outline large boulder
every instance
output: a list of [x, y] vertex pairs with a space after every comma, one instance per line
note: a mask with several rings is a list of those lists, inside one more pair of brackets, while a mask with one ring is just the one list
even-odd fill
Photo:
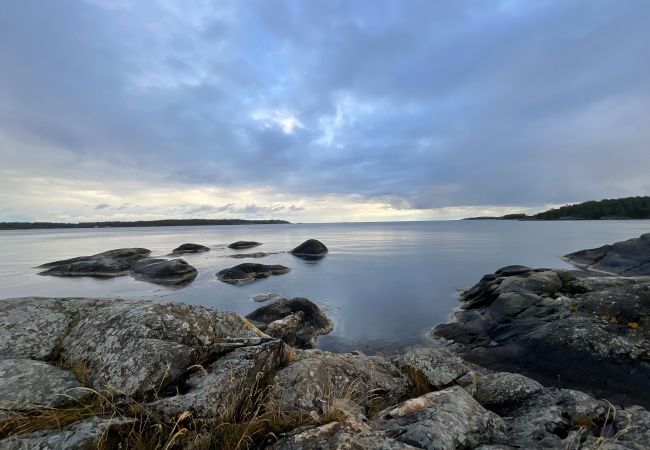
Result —
[[333, 328], [333, 324], [316, 304], [304, 298], [296, 298], [289, 300], [283, 298], [259, 308], [246, 316], [251, 322], [263, 331], [271, 336], [279, 338], [292, 347], [305, 348], [314, 348], [318, 336], [330, 333]]
[[88, 397], [89, 393], [71, 372], [59, 368], [44, 362], [27, 359], [6, 359], [0, 361], [0, 410], [18, 410], [22, 411], [35, 409], [63, 407], [75, 401]]
[[461, 387], [455, 386], [447, 389], [426, 394], [380, 412], [373, 421], [373, 428], [386, 432], [390, 436], [401, 442], [423, 449], [474, 449], [480, 445], [505, 440], [506, 425], [499, 416], [485, 409], [478, 403]]
[[617, 403], [633, 401], [650, 406], [650, 393], [645, 387], [650, 381], [650, 277], [591, 277], [569, 271], [543, 269], [509, 270], [487, 275], [474, 286], [461, 294], [462, 310], [455, 313], [456, 320], [436, 327], [433, 334], [454, 342], [460, 355], [469, 361], [497, 371], [518, 371], [547, 385], [556, 385], [589, 390]]
[[543, 386], [536, 381], [519, 374], [501, 372], [499, 373], [492, 373], [477, 377], [474, 398], [482, 405], [491, 410], [495, 410], [520, 404], [539, 392], [543, 390]]
[[262, 278], [266, 278], [272, 275], [278, 275], [290, 272], [290, 268], [280, 265], [269, 265], [253, 263], [243, 263], [236, 266], [222, 270], [216, 274], [219, 280], [227, 283], [236, 284], [246, 284]]
[[460, 357], [443, 348], [423, 347], [419, 348], [411, 349], [404, 354], [392, 358], [391, 361], [398, 367], [412, 378], [416, 380], [421, 379], [425, 380], [429, 388], [436, 389], [440, 389], [454, 382], [470, 371], [470, 369], [463, 361]]
[[252, 248], [263, 244], [255, 241], [238, 241], [228, 245], [228, 248], [235, 249], [245, 249]]
[[135, 263], [131, 270], [131, 275], [138, 280], [153, 282], [158, 284], [171, 285], [181, 285], [189, 283], [195, 279], [198, 274], [197, 270], [183, 259], [179, 258], [169, 260], [165, 259], [146, 258]]
[[173, 254], [192, 253], [197, 253], [209, 251], [210, 249], [209, 247], [198, 244], [192, 243], [185, 243], [176, 248], [172, 252]]
[[69, 277], [92, 276], [90, 277], [108, 278], [129, 275], [139, 280], [166, 285], [180, 285], [190, 283], [197, 275], [197, 270], [182, 259], [171, 259], [149, 258], [150, 250], [142, 248], [123, 248], [109, 251], [89, 256], [85, 256], [48, 263], [38, 267], [47, 269], [38, 274], [47, 275]]
[[273, 383], [272, 397], [278, 410], [285, 414], [301, 415], [311, 414], [317, 417], [327, 417], [332, 408], [342, 401], [353, 403], [363, 410], [379, 408], [394, 404], [407, 398], [413, 386], [409, 378], [387, 360], [378, 356], [368, 356], [357, 353], [336, 354], [317, 350], [294, 350], [292, 363], [278, 372]]
[[564, 259], [579, 267], [594, 271], [627, 276], [635, 276], [650, 275], [650, 233], [646, 233], [639, 237], [592, 249], [582, 250], [565, 255]]
[[[0, 358], [36, 358], [55, 362], [83, 373], [89, 385], [96, 389], [110, 389], [128, 396], [147, 396], [161, 389], [185, 373], [187, 368], [196, 363], [239, 347], [256, 343], [265, 335], [239, 315], [210, 308], [169, 302], [110, 299], [87, 299], [20, 298], [0, 300]], [[43, 331], [34, 325], [44, 325]]]
[[325, 256], [328, 252], [328, 248], [321, 242], [315, 239], [309, 239], [290, 251], [290, 253], [296, 256], [306, 258], [308, 259], [313, 258], [319, 258]]

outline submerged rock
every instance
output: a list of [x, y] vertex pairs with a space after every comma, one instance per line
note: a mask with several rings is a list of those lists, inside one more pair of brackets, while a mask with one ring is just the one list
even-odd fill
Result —
[[216, 274], [219, 280], [225, 282], [235, 284], [246, 284], [261, 278], [265, 278], [274, 275], [287, 274], [291, 269], [281, 265], [269, 265], [253, 263], [243, 263], [233, 267], [222, 270]]
[[290, 346], [301, 348], [311, 348], [315, 347], [317, 337], [332, 332], [333, 324], [319, 307], [312, 302], [304, 298], [295, 298], [290, 300], [282, 299], [277, 300], [271, 304], [259, 308], [246, 316], [256, 326], [269, 335], [281, 339]]
[[190, 243], [185, 243], [176, 248], [172, 252], [173, 254], [190, 253], [194, 253], [210, 251], [209, 247], [198, 244]]
[[265, 257], [269, 255], [269, 253], [259, 252], [254, 252], [252, 253], [246, 253], [227, 255], [229, 257], [237, 259], [252, 258], [260, 258]]
[[245, 249], [252, 248], [263, 244], [255, 241], [238, 241], [228, 245], [228, 248], [235, 249]]
[[39, 267], [48, 269], [39, 273], [41, 275], [48, 275], [70, 277], [89, 276], [93, 277], [106, 278], [129, 275], [139, 280], [160, 284], [173, 285], [188, 284], [198, 275], [195, 268], [182, 259], [171, 259], [149, 258], [150, 250], [142, 248], [123, 248], [109, 251], [90, 256], [84, 256], [45, 264]]
[[272, 293], [268, 293], [264, 294], [259, 294], [252, 296], [252, 300], [259, 303], [268, 301], [273, 300], [277, 300], [283, 297], [280, 296], [280, 295]]
[[309, 239], [290, 251], [293, 255], [309, 259], [310, 258], [319, 258], [325, 256], [328, 252], [328, 248], [321, 242], [315, 239]]
[[140, 280], [169, 285], [177, 285], [186, 284], [194, 280], [198, 273], [196, 269], [184, 260], [179, 258], [169, 260], [163, 259], [146, 258], [135, 263], [131, 270], [131, 275], [135, 278]]
[[579, 267], [589, 270], [627, 276], [635, 276], [650, 275], [650, 233], [646, 233], [639, 237], [592, 249], [578, 251], [564, 256], [564, 259]]

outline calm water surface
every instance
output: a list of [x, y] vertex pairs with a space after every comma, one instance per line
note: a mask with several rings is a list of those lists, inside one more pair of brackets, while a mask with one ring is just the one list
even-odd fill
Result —
[[[650, 221], [578, 221], [544, 222], [488, 221], [442, 221], [434, 222], [221, 226], [59, 230], [0, 231], [0, 298], [20, 296], [83, 296], [164, 299], [211, 306], [246, 314], [261, 305], [250, 298], [259, 293], [275, 293], [288, 297], [302, 296], [310, 299], [326, 310], [335, 323], [334, 333], [319, 340], [321, 348], [337, 350], [391, 351], [421, 342], [433, 325], [446, 321], [457, 304], [457, 291], [472, 284], [485, 274], [507, 264], [521, 264], [537, 267], [570, 268], [558, 257], [569, 252], [633, 237], [650, 231]], [[125, 277], [106, 280], [87, 278], [62, 278], [38, 276], [35, 266], [49, 261], [90, 254], [121, 247], [145, 247], [152, 250], [152, 256], [165, 255], [185, 241], [212, 247], [211, 252], [182, 256], [200, 272], [194, 283], [182, 288], [163, 287]], [[330, 252], [323, 260], [308, 262], [283, 252], [260, 259], [235, 260], [226, 256], [238, 252], [224, 247], [235, 240], [256, 240], [265, 244], [250, 251], [285, 252], [308, 238], [317, 238], [329, 246]], [[243, 286], [234, 286], [217, 281], [216, 271], [245, 261], [287, 265], [293, 269], [289, 274], [272, 277]]]

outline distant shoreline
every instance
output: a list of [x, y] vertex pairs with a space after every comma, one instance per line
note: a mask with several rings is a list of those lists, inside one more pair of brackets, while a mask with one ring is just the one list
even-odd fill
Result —
[[77, 229], [100, 228], [118, 228], [141, 227], [191, 226], [230, 225], [252, 225], [275, 224], [288, 224], [292, 223], [284, 220], [255, 220], [233, 219], [168, 219], [164, 220], [138, 221], [114, 221], [67, 223], [45, 222], [0, 222], [0, 230], [19, 230], [42, 229]]

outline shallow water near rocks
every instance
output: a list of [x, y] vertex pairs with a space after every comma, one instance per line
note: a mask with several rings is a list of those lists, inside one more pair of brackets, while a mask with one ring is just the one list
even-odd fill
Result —
[[[264, 304], [253, 301], [255, 294], [275, 293], [287, 297], [305, 296], [318, 304], [335, 323], [334, 332], [318, 340], [320, 348], [337, 351], [356, 350], [389, 353], [423, 342], [432, 326], [446, 321], [458, 302], [456, 297], [458, 290], [472, 285], [484, 274], [510, 264], [521, 264], [536, 267], [572, 268], [559, 257], [572, 251], [599, 246], [650, 232], [650, 221], [570, 221], [548, 222], [486, 221], [439, 221], [435, 222], [413, 222], [129, 228], [0, 231], [0, 298], [23, 296], [42, 296], [111, 297], [165, 299], [210, 306], [246, 314]], [[123, 247], [147, 247], [156, 256], [164, 257], [179, 245], [189, 242], [211, 247], [209, 252], [181, 255], [185, 260], [197, 268], [199, 274], [192, 284], [180, 288], [160, 286], [126, 277], [111, 279], [43, 277], [35, 267], [43, 263]], [[238, 286], [219, 282], [214, 273], [245, 261], [289, 266], [292, 272]], [[323, 259], [308, 262], [286, 252], [310, 237], [319, 239], [329, 247], [330, 253]], [[226, 245], [239, 240], [254, 240], [264, 243], [255, 250], [273, 254], [256, 259], [233, 259], [228, 256], [242, 251], [229, 249]]]

